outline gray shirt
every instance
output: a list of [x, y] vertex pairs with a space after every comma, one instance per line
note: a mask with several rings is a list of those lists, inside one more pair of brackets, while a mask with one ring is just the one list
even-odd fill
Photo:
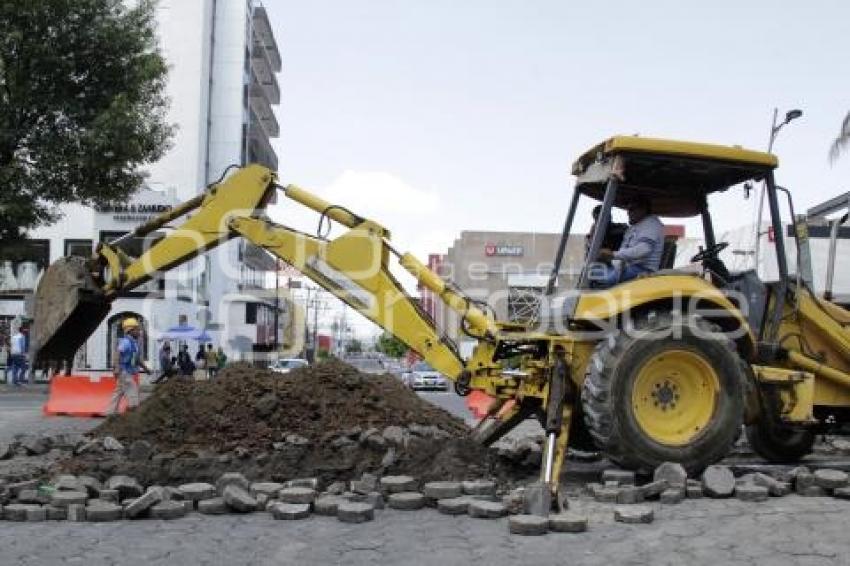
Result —
[[664, 226], [656, 215], [649, 215], [637, 223], [628, 227], [625, 233], [620, 249], [614, 253], [614, 258], [625, 261], [627, 265], [632, 265], [646, 271], [658, 271], [663, 250], [664, 234]]

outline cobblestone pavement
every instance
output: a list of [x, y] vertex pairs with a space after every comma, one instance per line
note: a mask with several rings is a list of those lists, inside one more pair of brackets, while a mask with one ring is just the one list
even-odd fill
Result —
[[514, 564], [545, 565], [581, 564], [594, 565], [628, 564], [677, 565], [830, 565], [850, 563], [850, 544], [847, 533], [849, 502], [823, 498], [803, 498], [794, 495], [754, 505], [734, 500], [699, 500], [663, 507], [655, 503], [656, 521], [649, 525], [628, 525], [612, 522], [613, 506], [579, 501], [575, 506], [590, 516], [589, 532], [578, 534], [549, 534], [540, 538], [508, 535], [506, 519], [484, 520], [440, 515], [434, 510], [407, 512], [387, 510], [378, 512], [375, 522], [358, 525], [342, 524], [333, 518], [314, 517], [301, 521], [275, 521], [266, 513], [209, 517], [196, 515], [170, 522], [147, 520], [96, 524], [86, 523], [0, 523], [0, 563], [11, 565], [164, 565], [187, 564], [210, 565], [327, 565], [334, 564], [359, 565], [395, 564], [440, 566], [482, 564], [494, 566]]

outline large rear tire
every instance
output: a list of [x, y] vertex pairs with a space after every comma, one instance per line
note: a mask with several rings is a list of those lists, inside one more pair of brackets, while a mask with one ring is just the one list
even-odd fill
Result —
[[664, 461], [679, 462], [693, 475], [727, 455], [740, 431], [743, 417], [742, 364], [732, 341], [715, 326], [698, 317], [675, 317], [669, 313], [651, 313], [636, 323], [631, 331], [621, 331], [600, 343], [591, 357], [582, 390], [582, 402], [586, 426], [598, 447], [621, 466], [648, 472]]

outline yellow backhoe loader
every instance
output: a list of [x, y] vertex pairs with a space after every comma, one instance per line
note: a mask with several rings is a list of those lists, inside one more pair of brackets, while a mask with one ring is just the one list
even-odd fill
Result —
[[[275, 173], [256, 165], [243, 167], [192, 200], [137, 228], [130, 236], [143, 237], [192, 212], [187, 219], [137, 258], [123, 251], [120, 242], [100, 245], [91, 259], [65, 258], [50, 266], [37, 289], [34, 310], [33, 347], [37, 363], [57, 366], [68, 361], [108, 312], [110, 301], [150, 279], [229, 239], [243, 237], [285, 261], [404, 342], [453, 382], [460, 395], [479, 389], [496, 399], [473, 434], [482, 443], [491, 443], [527, 417], [539, 417], [546, 434], [540, 485], [529, 505], [532, 512], [545, 513], [561, 504], [557, 486], [569, 441], [598, 448], [625, 467], [647, 470], [664, 461], [680, 462], [692, 473], [724, 457], [744, 426], [754, 450], [771, 461], [793, 461], [810, 452], [816, 431], [850, 418], [850, 313], [815, 296], [805, 281], [789, 271], [782, 237], [774, 240], [779, 276], [776, 281], [761, 281], [753, 271], [729, 273], [718, 255], [727, 243], [716, 241], [708, 206], [709, 195], [750, 181], [765, 180], [773, 231], [781, 235], [780, 195], [791, 195], [774, 183], [775, 156], [734, 147], [633, 137], [614, 137], [590, 149], [573, 164], [577, 181], [548, 288], [535, 324], [496, 322], [489, 309], [439, 277], [411, 255], [394, 250], [386, 227], [293, 185], [278, 187]], [[653, 212], [663, 217], [702, 217], [705, 247], [694, 259], [697, 270], [663, 269], [604, 290], [594, 289], [591, 275], [614, 207], [622, 207], [637, 196], [650, 201]], [[478, 343], [467, 359], [406, 292], [389, 270], [397, 263], [459, 315], [462, 331]], [[558, 288], [560, 266], [579, 203], [584, 197], [601, 201], [602, 208], [581, 275], [572, 289]], [[263, 210], [278, 188], [288, 198], [347, 228], [341, 236], [331, 239], [272, 223]]]

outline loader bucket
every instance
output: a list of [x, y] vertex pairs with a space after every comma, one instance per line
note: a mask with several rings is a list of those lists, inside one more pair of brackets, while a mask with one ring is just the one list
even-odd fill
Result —
[[35, 293], [31, 334], [31, 348], [34, 366], [71, 361], [75, 354], [110, 311], [109, 302], [92, 278], [86, 259], [79, 257], [65, 257], [50, 265], [41, 278]]

